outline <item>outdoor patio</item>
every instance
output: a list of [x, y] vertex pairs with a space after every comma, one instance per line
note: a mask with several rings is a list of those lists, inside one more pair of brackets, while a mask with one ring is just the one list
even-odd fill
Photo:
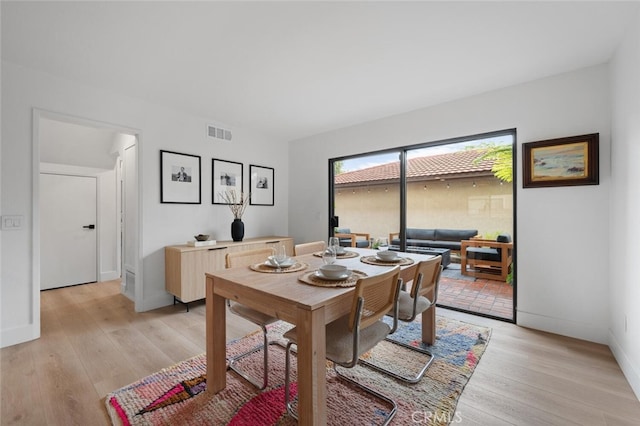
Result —
[[513, 287], [505, 282], [464, 276], [460, 272], [460, 263], [451, 263], [443, 272], [441, 276], [438, 298], [438, 306], [449, 307], [475, 312], [500, 318], [513, 319]]

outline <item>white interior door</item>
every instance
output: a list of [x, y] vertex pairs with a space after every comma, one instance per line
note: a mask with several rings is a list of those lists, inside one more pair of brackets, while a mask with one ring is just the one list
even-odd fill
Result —
[[95, 228], [97, 219], [97, 181], [95, 177], [76, 176], [40, 173], [40, 211], [41, 229], [40, 233], [41, 261], [41, 290], [97, 281], [97, 233]]

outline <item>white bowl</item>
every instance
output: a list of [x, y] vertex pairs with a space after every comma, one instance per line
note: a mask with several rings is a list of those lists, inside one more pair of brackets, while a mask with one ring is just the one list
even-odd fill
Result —
[[398, 257], [397, 256], [396, 252], [392, 251], [379, 251], [376, 256], [383, 260], [388, 261], [394, 260]]
[[343, 265], [333, 264], [327, 264], [329, 265], [324, 265], [319, 268], [321, 274], [328, 278], [338, 278], [344, 276], [347, 272], [347, 267]]
[[344, 254], [346, 252], [345, 248], [341, 246], [337, 246], [336, 249], [336, 254]]

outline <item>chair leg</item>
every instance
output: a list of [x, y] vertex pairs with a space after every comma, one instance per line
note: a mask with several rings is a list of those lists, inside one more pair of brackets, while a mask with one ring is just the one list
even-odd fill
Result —
[[[284, 345], [277, 341], [269, 342], [266, 326], [260, 325], [263, 335], [263, 344], [257, 346], [250, 350], [229, 359], [229, 368], [260, 390], [262, 390], [266, 388], [268, 384], [268, 345], [276, 344], [284, 348]], [[240, 367], [236, 365], [236, 362], [249, 356], [261, 350], [263, 350], [263, 378], [262, 383], [260, 383], [241, 369]]]
[[[384, 426], [388, 425], [397, 412], [397, 405], [395, 401], [369, 387], [359, 383], [350, 378], [343, 375], [336, 368], [337, 364], [333, 362], [333, 368], [337, 376], [342, 380], [344, 380], [387, 403], [392, 407], [390, 411], [385, 418], [383, 425]], [[290, 341], [287, 345], [285, 360], [285, 406], [289, 415], [298, 421], [298, 416], [292, 407], [290, 395], [290, 374], [291, 352], [291, 347], [294, 343]]]
[[406, 376], [381, 367], [364, 359], [360, 359], [359, 362], [371, 368], [405, 382], [413, 384], [418, 383], [422, 378], [424, 374], [433, 362], [435, 358], [430, 351], [401, 342], [399, 342], [390, 338], [385, 338], [386, 341], [429, 356], [430, 357], [428, 361], [415, 376]]
[[286, 346], [285, 365], [285, 406], [289, 415], [297, 420], [298, 420], [298, 416], [294, 411], [291, 406], [290, 397], [290, 367], [291, 347], [294, 343], [290, 341]]
[[392, 408], [385, 418], [383, 425], [384, 426], [388, 425], [395, 415], [397, 411], [397, 405], [395, 401], [371, 388], [360, 383], [346, 376], [339, 372], [337, 368], [338, 364], [333, 363], [333, 369], [337, 376], [342, 380], [346, 381], [359, 388], [365, 392], [370, 394], [389, 404]]

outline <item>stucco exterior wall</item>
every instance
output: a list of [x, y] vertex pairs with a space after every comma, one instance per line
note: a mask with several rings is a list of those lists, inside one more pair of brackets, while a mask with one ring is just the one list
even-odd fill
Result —
[[[432, 181], [412, 182], [407, 185], [407, 223], [410, 228], [478, 229], [480, 234], [508, 233], [513, 235], [513, 188], [511, 184], [503, 183], [493, 177], [455, 179], [446, 181]], [[393, 184], [351, 186], [347, 188], [335, 188], [335, 211], [340, 219], [340, 227], [350, 228], [354, 232], [369, 233], [372, 238], [387, 237], [390, 233], [399, 231], [400, 189], [397, 183]]]

